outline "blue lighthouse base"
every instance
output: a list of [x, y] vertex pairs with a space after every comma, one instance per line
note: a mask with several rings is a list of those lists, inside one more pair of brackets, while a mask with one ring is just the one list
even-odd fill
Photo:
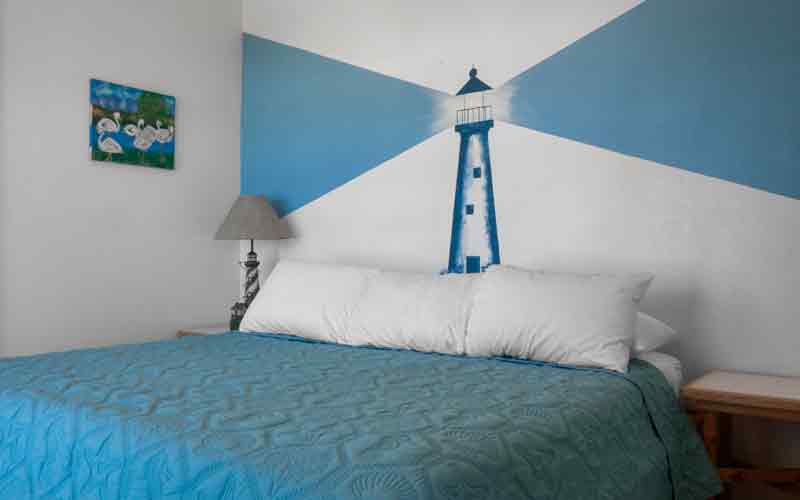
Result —
[[492, 119], [461, 124], [455, 126], [455, 131], [460, 134], [460, 150], [454, 202], [453, 218], [448, 269], [448, 273], [479, 273], [491, 265], [500, 263], [499, 243], [496, 219], [488, 137], [488, 133], [494, 123]]

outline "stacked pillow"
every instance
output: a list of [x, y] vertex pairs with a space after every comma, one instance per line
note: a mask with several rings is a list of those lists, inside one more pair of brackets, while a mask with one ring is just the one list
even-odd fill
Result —
[[380, 271], [366, 268], [308, 263], [281, 259], [272, 271], [248, 309], [240, 325], [240, 331], [280, 333], [335, 343], [347, 343], [347, 333], [353, 312], [366, 293], [367, 283], [372, 276], [378, 275]]
[[654, 351], [675, 339], [677, 332], [668, 325], [653, 317], [641, 312], [637, 316], [637, 320], [635, 336], [635, 342], [633, 351], [636, 356]]
[[379, 271], [374, 269], [281, 260], [269, 276], [243, 318], [240, 329], [244, 331], [282, 333], [318, 340], [353, 345], [367, 345], [464, 355], [464, 332], [466, 328], [469, 289], [473, 280], [470, 275], [436, 275]]
[[[473, 356], [507, 356], [579, 366], [596, 367], [625, 372], [633, 348], [648, 349], [669, 339], [667, 327], [653, 318], [638, 314], [638, 305], [653, 278], [650, 274], [626, 275], [592, 275], [525, 270], [503, 266], [492, 266], [485, 273], [436, 275], [417, 273], [387, 272], [373, 269], [282, 260], [269, 276], [242, 321], [241, 331], [280, 333], [351, 345], [364, 345]], [[640, 341], [636, 335], [636, 330], [643, 325], [649, 334]]]

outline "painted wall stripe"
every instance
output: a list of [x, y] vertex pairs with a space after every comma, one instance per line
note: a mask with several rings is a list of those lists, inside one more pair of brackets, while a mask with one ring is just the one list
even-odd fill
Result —
[[799, 2], [795, 0], [771, 0], [765, 3], [748, 0], [649, 0], [506, 83], [512, 87], [511, 122], [540, 131], [795, 198], [800, 198], [800, 60]]
[[241, 166], [241, 190], [243, 194], [261, 194], [272, 200], [281, 216], [291, 212], [430, 137], [440, 130], [434, 130], [436, 110], [446, 94], [261, 38], [244, 34]]

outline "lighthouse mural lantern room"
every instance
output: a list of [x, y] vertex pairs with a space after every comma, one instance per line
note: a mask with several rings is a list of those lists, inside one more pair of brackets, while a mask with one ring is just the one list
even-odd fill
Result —
[[460, 144], [454, 202], [448, 273], [479, 273], [491, 265], [500, 263], [499, 243], [495, 209], [489, 142], [489, 131], [494, 125], [492, 106], [488, 100], [492, 88], [477, 77], [477, 69], [473, 67], [469, 72], [469, 79], [456, 95], [461, 98], [456, 115], [455, 132], [460, 135]]

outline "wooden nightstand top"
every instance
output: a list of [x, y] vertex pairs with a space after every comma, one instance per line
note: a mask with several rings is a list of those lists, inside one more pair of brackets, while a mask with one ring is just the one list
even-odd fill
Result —
[[710, 411], [735, 415], [748, 415], [800, 422], [800, 377], [780, 377], [721, 371], [715, 371], [701, 377], [683, 387], [681, 397], [688, 409], [696, 411]]
[[177, 337], [194, 336], [200, 336], [215, 335], [231, 331], [228, 325], [217, 325], [215, 326], [202, 327], [192, 328], [185, 328], [178, 330]]

